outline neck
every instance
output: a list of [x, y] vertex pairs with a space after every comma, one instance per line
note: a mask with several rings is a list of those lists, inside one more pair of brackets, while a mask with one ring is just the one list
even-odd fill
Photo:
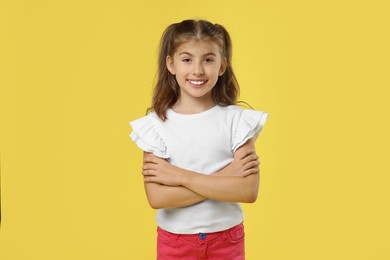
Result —
[[184, 114], [195, 114], [203, 112], [210, 109], [216, 105], [216, 103], [212, 100], [196, 100], [190, 99], [186, 100], [180, 99], [172, 106], [172, 110], [179, 113]]

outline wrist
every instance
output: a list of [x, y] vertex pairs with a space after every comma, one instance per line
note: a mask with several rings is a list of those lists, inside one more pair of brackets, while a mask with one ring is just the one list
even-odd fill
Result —
[[179, 172], [178, 172], [180, 177], [179, 178], [179, 182], [180, 186], [186, 187], [187, 183], [188, 185], [189, 180], [189, 177], [190, 173], [189, 175], [190, 172], [184, 169], [180, 168], [179, 167]]
[[202, 175], [202, 174], [186, 170], [183, 169], [182, 171], [181, 182], [181, 186], [185, 187], [189, 189], [197, 176], [198, 175]]
[[230, 171], [231, 165], [232, 164], [230, 164], [226, 166], [222, 169], [214, 174], [212, 175], [219, 176], [225, 176], [229, 174], [226, 174]]

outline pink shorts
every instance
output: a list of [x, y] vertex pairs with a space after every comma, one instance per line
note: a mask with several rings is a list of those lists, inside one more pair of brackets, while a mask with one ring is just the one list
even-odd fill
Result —
[[158, 234], [157, 245], [157, 260], [245, 260], [244, 239], [244, 227], [242, 223], [227, 230], [212, 233], [186, 234], [173, 234], [158, 227], [157, 230]]

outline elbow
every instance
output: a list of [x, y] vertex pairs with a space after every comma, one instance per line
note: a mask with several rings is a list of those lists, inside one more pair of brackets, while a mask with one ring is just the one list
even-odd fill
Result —
[[159, 209], [160, 208], [158, 204], [154, 203], [149, 201], [149, 206], [153, 209]]
[[252, 175], [247, 177], [248, 178], [252, 178], [248, 186], [247, 187], [245, 197], [245, 201], [242, 202], [246, 203], [252, 203], [256, 202], [257, 198], [258, 198], [258, 194], [260, 182], [260, 177], [257, 173], [256, 175]]
[[146, 183], [145, 186], [146, 195], [148, 202], [149, 206], [154, 209], [160, 209], [164, 207], [163, 202], [164, 204], [164, 202], [159, 195], [159, 191], [160, 185], [153, 183]]
[[162, 207], [157, 205], [149, 204], [151, 208], [157, 210], [157, 209], [161, 209]]
[[149, 196], [148, 199], [149, 206], [153, 209], [159, 209], [172, 207], [172, 205], [170, 205], [168, 201], [163, 199], [163, 198], [156, 196]]
[[249, 198], [248, 203], [252, 203], [256, 202], [258, 196], [257, 191], [256, 193], [251, 195]]
[[258, 195], [258, 194], [257, 190], [256, 190], [249, 192], [246, 196], [243, 202], [246, 203], [252, 203], [256, 202]]
[[148, 202], [151, 208], [155, 209], [159, 209], [163, 208], [163, 206], [158, 200], [154, 199], [148, 198]]

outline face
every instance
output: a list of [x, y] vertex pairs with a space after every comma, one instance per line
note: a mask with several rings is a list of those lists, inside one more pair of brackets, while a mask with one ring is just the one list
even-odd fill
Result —
[[180, 96], [178, 101], [182, 102], [191, 101], [213, 102], [211, 91], [214, 87], [219, 77], [224, 73], [226, 66], [225, 60], [222, 56], [219, 46], [215, 42], [211, 41], [190, 40], [179, 46], [179, 47], [172, 57], [167, 55], [166, 62], [168, 70], [175, 76], [180, 88]]

